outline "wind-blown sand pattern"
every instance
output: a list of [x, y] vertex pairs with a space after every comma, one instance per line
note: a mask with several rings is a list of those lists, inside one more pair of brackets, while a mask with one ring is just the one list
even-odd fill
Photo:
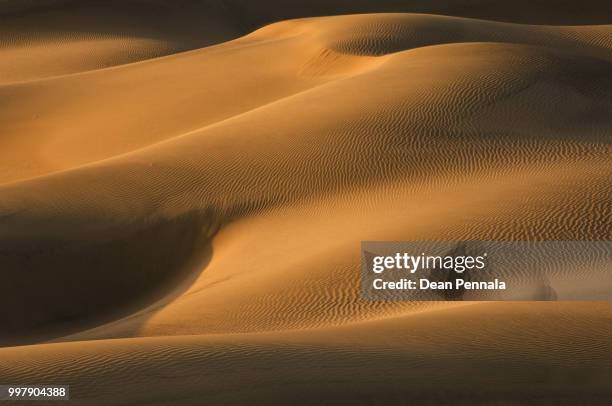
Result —
[[58, 1], [0, 1], [0, 345], [0, 383], [69, 383], [74, 404], [246, 404], [415, 402], [461, 404], [529, 403], [608, 404], [612, 399], [612, 305], [605, 302], [475, 302], [370, 302], [359, 296], [360, 240], [609, 240], [612, 235], [612, 24], [612, 8], [603, 2], [587, 7], [548, 4], [546, 12], [527, 2], [510, 5], [450, 0], [433, 5], [394, 1], [313, 1], [307, 4], [244, 1]]

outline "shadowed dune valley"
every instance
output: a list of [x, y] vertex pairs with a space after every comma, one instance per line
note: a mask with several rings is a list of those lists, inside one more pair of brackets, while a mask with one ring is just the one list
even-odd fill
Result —
[[0, 0], [0, 404], [131, 405], [612, 405], [612, 2], [601, 0], [172, 0]]

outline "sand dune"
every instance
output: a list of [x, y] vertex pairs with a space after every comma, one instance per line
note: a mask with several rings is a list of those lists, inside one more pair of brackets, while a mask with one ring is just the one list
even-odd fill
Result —
[[[578, 88], [594, 86], [603, 81], [603, 89], [609, 86], [608, 65], [612, 44], [610, 30], [603, 27], [594, 28], [522, 26], [435, 16], [407, 15], [372, 15], [327, 18], [274, 24], [244, 38], [222, 45], [143, 63], [59, 78], [0, 86], [0, 94], [12, 103], [0, 112], [0, 120], [5, 123], [3, 133], [4, 153], [0, 152], [0, 182], [9, 182], [71, 168], [133, 150], [231, 118], [311, 88], [361, 73], [383, 64], [385, 55], [432, 45], [460, 42], [502, 42], [554, 48], [563, 51], [542, 50], [542, 55], [523, 58], [525, 64], [537, 59], [543, 72], [550, 67], [552, 78], [570, 75], [567, 85], [577, 86], [576, 98], [582, 97]], [[603, 94], [596, 120], [606, 120], [607, 97]], [[596, 77], [585, 83], [568, 83], [583, 75], [590, 75], [592, 70]], [[429, 57], [444, 61], [444, 52], [432, 51]], [[574, 111], [574, 103], [567, 102], [569, 116], [584, 113]], [[400, 57], [414, 63], [423, 58], [417, 53], [414, 58]], [[253, 66], [247, 73], [240, 68], [245, 64]], [[540, 94], [544, 103], [548, 103], [549, 94]], [[543, 60], [550, 57], [559, 58], [558, 63]], [[525, 78], [524, 86], [539, 78]], [[567, 132], [566, 123], [558, 123], [561, 130]], [[521, 78], [520, 74], [513, 73], [508, 79]], [[532, 75], [537, 75], [535, 66], [529, 68]], [[578, 64], [571, 62], [578, 51]], [[153, 115], [159, 118], [154, 121], [146, 119]], [[233, 81], [223, 80], [230, 73]], [[437, 76], [446, 74], [443, 67]], [[552, 120], [544, 119], [546, 127]], [[568, 116], [551, 112], [557, 116]]]
[[[511, 5], [490, 4], [486, 1], [449, 0], [442, 2], [406, 2], [399, 0], [385, 0], [374, 3], [369, 0], [347, 2], [320, 0], [305, 2], [255, 2], [243, 0], [184, 0], [172, 2], [157, 0], [39, 0], [35, 1], [5, 0], [0, 3], [0, 46], [3, 56], [0, 66], [0, 84], [57, 76], [113, 66], [202, 47], [236, 38], [264, 25], [278, 21], [307, 16], [377, 12], [413, 12], [471, 17], [535, 24], [585, 24], [604, 23], [612, 8], [607, 2], [593, 0], [590, 8], [579, 2], [567, 1], [560, 5], [552, 0], [541, 1], [537, 4]], [[428, 35], [436, 35], [432, 30]]]
[[[144, 403], [168, 404], [239, 403], [317, 402], [312, 388], [331, 402], [373, 403], [384, 400], [475, 404], [500, 402], [607, 402], [612, 396], [608, 388], [612, 307], [606, 303], [517, 303], [373, 302], [362, 299], [359, 288], [360, 240], [610, 240], [612, 182], [612, 25], [559, 26], [518, 23], [602, 23], [608, 7], [571, 14], [568, 3], [550, 10], [539, 20], [527, 4], [499, 7], [452, 1], [406, 5], [402, 2], [310, 2], [293, 6], [247, 2], [182, 1], [56, 2], [0, 2], [0, 273], [0, 343], [0, 382], [72, 384], [74, 398], [85, 404]], [[569, 264], [555, 273], [559, 284], [580, 272]], [[403, 13], [349, 14], [362, 11], [414, 11], [428, 14]]]
[[[300, 398], [299, 403], [318, 403], [322, 397], [330, 402], [371, 403], [417, 401], [448, 404], [533, 403], [576, 403], [605, 404], [610, 395], [607, 377], [611, 371], [607, 361], [611, 350], [609, 339], [610, 306], [602, 304], [561, 303], [542, 303], [535, 312], [531, 303], [511, 304], [496, 303], [471, 305], [415, 314], [406, 317], [349, 326], [292, 332], [231, 335], [185, 336], [80, 342], [0, 349], [6, 371], [2, 376], [13, 381], [35, 381], [41, 376], [53, 377], [54, 382], [80, 382], [74, 394], [88, 404], [109, 404], [120, 398], [122, 403], [143, 403], [158, 404], [245, 403], [245, 398], [279, 404]], [[150, 379], [159, 383], [151, 388]], [[544, 337], [554, 337], [554, 342], [548, 341]]]
[[109, 67], [202, 47], [237, 37], [242, 31], [236, 20], [220, 2], [183, 2], [183, 5], [160, 1], [81, 1], [77, 2], [60, 0], [29, 2], [8, 0], [0, 3], [0, 51], [3, 56], [0, 62], [0, 85], [13, 82], [29, 81]]

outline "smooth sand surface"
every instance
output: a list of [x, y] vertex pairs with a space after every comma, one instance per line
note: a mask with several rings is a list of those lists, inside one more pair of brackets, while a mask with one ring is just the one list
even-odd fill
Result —
[[[0, 342], [0, 383], [69, 383], [75, 404], [198, 404], [377, 403], [382, 401], [461, 404], [606, 404], [612, 400], [612, 305], [605, 302], [458, 303], [454, 302], [371, 302], [360, 297], [360, 240], [608, 240], [612, 235], [612, 24], [612, 11], [606, 1], [586, 8], [566, 2], [543, 12], [538, 5], [450, 0], [437, 2], [295, 2], [135, 1], [51, 1], [39, 2], [0, 1]], [[583, 275], [569, 264], [554, 274], [578, 284]]]

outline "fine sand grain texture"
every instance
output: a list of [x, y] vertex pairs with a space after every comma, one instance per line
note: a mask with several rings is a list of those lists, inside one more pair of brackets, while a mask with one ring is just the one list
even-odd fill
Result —
[[[360, 241], [370, 240], [610, 240], [612, 234], [612, 24], [610, 2], [546, 1], [315, 1], [2, 0], [0, 8], [0, 384], [69, 384], [73, 405], [146, 404], [610, 404], [612, 398], [612, 304], [604, 302], [374, 302], [360, 297]], [[553, 272], [558, 283], [587, 284], [588, 274], [568, 263]]]

